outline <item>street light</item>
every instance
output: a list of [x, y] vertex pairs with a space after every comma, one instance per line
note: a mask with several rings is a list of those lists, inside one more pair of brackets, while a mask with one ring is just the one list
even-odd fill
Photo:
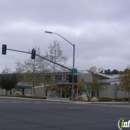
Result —
[[[59, 34], [55, 33], [56, 32], [45, 31], [45, 33], [54, 34], [59, 36], [65, 40], [66, 41], [73, 46], [73, 71], [75, 67], [75, 44], [73, 44], [69, 41]], [[73, 100], [74, 97], [74, 72], [73, 72], [72, 85], [72, 102], [74, 99]]]

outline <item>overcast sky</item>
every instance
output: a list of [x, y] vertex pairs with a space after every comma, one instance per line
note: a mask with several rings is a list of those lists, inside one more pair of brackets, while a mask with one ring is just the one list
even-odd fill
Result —
[[[84, 70], [88, 69], [92, 66], [96, 66], [99, 68], [124, 70], [130, 63], [130, 0], [0, 0], [0, 42], [2, 47], [2, 44], [7, 44], [7, 48], [27, 51], [32, 49], [35, 46], [39, 46], [43, 55], [48, 49], [49, 44], [55, 40], [59, 41], [62, 47], [63, 52], [68, 56], [68, 60], [65, 66], [72, 67], [73, 47], [59, 36], [52, 34], [46, 34], [45, 31], [51, 31], [60, 34], [76, 46], [76, 53], [75, 66], [80, 70]], [[7, 51], [7, 55], [0, 55], [0, 73], [5, 67], [5, 66], [9, 67], [13, 70], [15, 70], [15, 61], [19, 60], [23, 61], [28, 59], [31, 55], [9, 51]]]

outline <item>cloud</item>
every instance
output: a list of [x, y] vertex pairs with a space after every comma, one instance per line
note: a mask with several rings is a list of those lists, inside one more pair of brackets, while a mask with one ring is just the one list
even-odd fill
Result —
[[[24, 0], [20, 1], [16, 0], [5, 0], [0, 2], [0, 9], [1, 7], [0, 16], [1, 16], [0, 23], [0, 40], [1, 44], [7, 44], [7, 48], [11, 48], [25, 50], [31, 50], [35, 46], [40, 46], [43, 55], [48, 49], [48, 45], [55, 40], [59, 41], [62, 47], [64, 53], [69, 57], [68, 61], [65, 65], [72, 67], [73, 51], [73, 46], [72, 46], [59, 36], [55, 35], [46, 34], [45, 31], [51, 31], [59, 34], [76, 46], [76, 66], [80, 69], [89, 69], [90, 66], [96, 65], [99, 67], [114, 69], [125, 69], [129, 63], [130, 54], [129, 50], [130, 46], [129, 42], [130, 40], [129, 33], [130, 35], [130, 16], [129, 14], [130, 10], [129, 6], [130, 2], [129, 0], [121, 1], [123, 0], [111, 0], [107, 1], [101, 0], [81, 0], [68, 0], [64, 1], [58, 0], [41, 0]], [[5, 65], [10, 66], [13, 70], [15, 67], [15, 61], [21, 59], [19, 60], [23, 61], [29, 58], [29, 55], [8, 51], [6, 56], [0, 56], [1, 66], [0, 70], [1, 72]]]

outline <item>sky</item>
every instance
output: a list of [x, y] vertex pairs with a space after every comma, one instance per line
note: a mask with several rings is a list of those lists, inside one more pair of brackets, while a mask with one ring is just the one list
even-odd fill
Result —
[[[54, 32], [60, 35], [66, 39], [73, 44], [75, 44], [75, 67], [79, 70], [88, 70], [90, 67], [95, 66], [98, 68], [114, 70], [112, 69], [124, 70], [130, 63], [130, 5], [130, 0], [64, 0], [4, 0], [0, 0], [0, 39], [1, 47], [2, 49], [2, 44], [6, 44], [8, 49], [15, 49], [19, 50], [28, 51], [36, 46], [40, 47], [41, 53], [44, 55], [48, 50], [48, 46], [56, 40], [60, 43], [64, 54], [68, 56], [68, 60], [65, 65], [66, 66], [72, 68], [73, 54], [73, 46], [59, 36], [54, 34], [48, 34], [44, 31], [49, 31]], [[4, 66], [11, 68], [12, 71], [15, 71], [15, 62], [19, 60], [22, 62], [32, 57], [28, 54], [20, 53], [7, 50], [7, 55], [0, 55], [0, 72], [6, 67]]]

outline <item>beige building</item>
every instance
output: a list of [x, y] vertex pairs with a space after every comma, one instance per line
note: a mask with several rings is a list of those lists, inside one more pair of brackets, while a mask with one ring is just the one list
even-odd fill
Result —
[[[81, 93], [84, 94], [85, 94], [88, 96], [106, 97], [115, 98], [120, 97], [118, 98], [128, 97], [128, 93], [123, 92], [125, 91], [118, 90], [119, 79], [119, 75], [108, 75], [101, 73], [90, 73], [87, 71], [78, 71], [77, 76], [78, 74], [78, 81], [82, 80], [83, 78], [85, 83], [92, 81], [92, 78], [96, 78], [95, 77], [101, 82], [107, 83], [99, 91], [98, 90], [96, 94], [89, 90], [88, 91], [89, 86], [84, 85], [85, 91]], [[42, 84], [33, 86], [34, 85], [30, 84], [19, 82], [18, 83], [9, 93], [8, 91], [8, 95], [13, 95], [16, 91], [20, 91], [23, 95], [29, 94], [31, 95], [35, 95], [43, 97], [48, 95], [48, 92], [49, 94], [49, 96], [56, 97], [64, 97], [64, 93], [62, 93], [59, 91], [54, 91], [50, 93], [49, 92], [50, 91], [46, 91], [46, 86], [50, 86], [49, 85], [47, 82], [43, 81]], [[69, 85], [70, 86], [73, 84], [69, 82], [68, 77], [71, 73], [69, 72], [55, 72], [55, 74], [53, 73], [46, 73], [45, 76], [45, 80], [50, 79], [48, 78], [53, 78], [56, 80], [56, 84], [60, 87], [61, 86]], [[6, 93], [6, 91], [5, 90], [0, 88], [0, 95], [5, 95]], [[2, 74], [1, 73], [0, 78], [3, 76], [7, 76], [8, 77], [12, 75], [13, 74]], [[71, 92], [70, 90], [68, 97], [71, 97]], [[39, 76], [37, 73], [37, 77], [39, 78]], [[22, 76], [21, 74], [20, 77]]]

